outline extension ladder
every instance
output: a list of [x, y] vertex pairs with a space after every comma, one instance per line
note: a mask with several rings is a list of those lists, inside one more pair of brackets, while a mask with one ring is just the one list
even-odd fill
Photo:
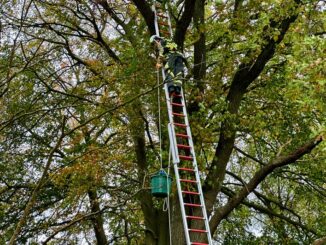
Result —
[[[197, 165], [191, 131], [188, 119], [184, 97], [182, 88], [179, 95], [174, 94], [170, 96], [168, 90], [167, 83], [164, 86], [168, 111], [169, 121], [168, 130], [174, 168], [180, 206], [183, 222], [185, 237], [187, 245], [212, 245], [212, 242], [207, 214], [204, 201], [204, 198], [201, 186], [199, 173]], [[154, 0], [153, 9], [155, 16], [155, 25], [156, 35], [161, 37], [168, 38], [172, 37], [171, 21], [167, 5], [163, 6], [160, 2]], [[165, 71], [162, 67], [162, 76], [165, 81]]]

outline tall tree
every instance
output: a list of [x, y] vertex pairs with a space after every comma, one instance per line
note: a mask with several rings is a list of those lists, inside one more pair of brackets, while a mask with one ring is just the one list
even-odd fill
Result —
[[[163, 166], [168, 165], [166, 115], [162, 93], [157, 93], [162, 87], [148, 40], [155, 31], [152, 1], [136, 0], [107, 1], [103, 0], [49, 1], [32, 0], [20, 1], [1, 1], [0, 16], [1, 37], [0, 46], [0, 243], [20, 243], [159, 244], [184, 244], [183, 229], [176, 189], [172, 188], [167, 212], [165, 202], [150, 195], [149, 177], [161, 167], [160, 155], [163, 155]], [[325, 73], [323, 68], [324, 36], [323, 1], [271, 1], [245, 0], [225, 1], [183, 0], [168, 2], [174, 28], [173, 38], [188, 59], [187, 81], [184, 88], [201, 176], [213, 240], [220, 244], [302, 244], [317, 243], [325, 238], [325, 159]], [[160, 144], [160, 131], [164, 135]]]

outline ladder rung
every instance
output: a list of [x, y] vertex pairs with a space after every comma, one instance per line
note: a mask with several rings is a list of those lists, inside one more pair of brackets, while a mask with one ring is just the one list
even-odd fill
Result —
[[197, 183], [197, 181], [195, 180], [184, 179], [180, 179], [180, 182], [195, 183]]
[[176, 123], [172, 123], [176, 126], [185, 128], [188, 126], [186, 124]]
[[[159, 25], [167, 27], [171, 27], [170, 26], [168, 23], [160, 21], [161, 22], [158, 22]], [[172, 28], [175, 28], [175, 25], [171, 25]], [[166, 17], [161, 17], [164, 18], [168, 18]]]
[[182, 193], [187, 194], [196, 195], [200, 195], [200, 193], [199, 192], [187, 191], [182, 191]]
[[183, 96], [179, 93], [172, 92], [171, 96], [176, 97], [182, 98], [181, 97]]
[[157, 13], [157, 17], [158, 16], [162, 18], [169, 18], [163, 14], [159, 13]]
[[202, 205], [200, 204], [188, 203], [184, 203], [184, 206], [195, 207], [202, 207]]
[[164, 22], [158, 22], [159, 25], [168, 26], [169, 26], [169, 24]]
[[160, 30], [160, 32], [162, 32], [164, 34], [169, 34], [170, 36], [170, 32], [168, 31]]
[[183, 107], [183, 104], [177, 103], [172, 102], [171, 105], [176, 106]]
[[179, 148], [186, 149], [191, 149], [191, 146], [181, 144], [177, 144], [178, 149]]
[[185, 217], [189, 219], [200, 220], [205, 220], [205, 218], [200, 216], [187, 216]]
[[175, 134], [177, 137], [188, 138], [189, 138], [189, 136], [184, 134], [177, 133]]
[[191, 245], [210, 245], [206, 243], [195, 242], [191, 242]]
[[166, 31], [167, 33], [169, 31], [169, 27], [164, 25], [160, 25], [159, 27], [162, 32]]
[[186, 160], [191, 161], [193, 160], [193, 157], [189, 156], [178, 155], [180, 156], [178, 157], [182, 160]]
[[188, 229], [189, 231], [194, 232], [203, 233], [207, 233], [207, 231], [206, 230], [194, 229]]
[[174, 112], [172, 113], [174, 116], [185, 117], [185, 115], [180, 113], [176, 113]]
[[187, 171], [191, 172], [195, 172], [195, 170], [190, 168], [186, 168], [180, 167], [182, 168], [178, 168], [178, 170]]

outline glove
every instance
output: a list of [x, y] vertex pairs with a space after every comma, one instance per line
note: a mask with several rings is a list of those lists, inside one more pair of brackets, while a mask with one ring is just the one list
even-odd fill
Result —
[[161, 68], [162, 66], [162, 64], [160, 63], [156, 63], [156, 68], [157, 70]]

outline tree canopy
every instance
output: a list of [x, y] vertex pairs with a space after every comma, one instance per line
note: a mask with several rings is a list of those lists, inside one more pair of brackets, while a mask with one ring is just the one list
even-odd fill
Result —
[[[150, 175], [160, 169], [160, 154], [167, 172], [170, 168], [168, 154], [167, 116], [162, 80], [157, 81], [159, 74], [156, 70], [154, 52], [148, 38], [155, 33], [152, 1], [138, 0], [50, 0], [0, 0], [0, 244], [130, 244], [167, 245], [171, 239], [174, 244], [185, 244], [176, 188], [173, 184], [168, 213], [164, 201], [151, 196], [149, 183]], [[319, 244], [326, 240], [326, 175], [325, 120], [326, 116], [325, 41], [325, 2], [317, 0], [181, 0], [167, 1], [173, 24], [173, 38], [188, 60], [184, 89], [210, 225], [215, 244]]]

